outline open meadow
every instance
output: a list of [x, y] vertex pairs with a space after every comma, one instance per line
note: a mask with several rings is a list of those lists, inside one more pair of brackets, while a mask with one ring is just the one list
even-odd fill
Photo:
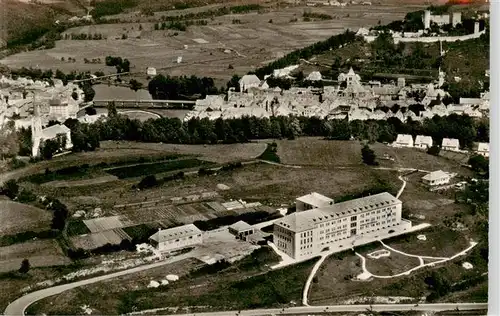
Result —
[[[327, 140], [315, 137], [302, 137], [295, 140], [289, 140], [277, 141], [278, 147], [278, 155], [282, 163], [286, 164], [308, 166], [322, 166], [331, 168], [340, 167], [356, 167], [362, 165], [361, 152], [364, 143], [356, 140], [348, 141]], [[452, 159], [451, 155], [450, 157], [433, 156], [428, 154], [424, 151], [413, 148], [399, 148], [391, 147], [380, 143], [368, 144], [374, 151], [381, 167], [400, 168], [411, 168], [432, 171], [441, 170], [449, 172], [458, 172], [464, 175], [471, 175], [470, 170], [460, 166], [459, 161], [464, 159]], [[395, 161], [383, 159], [387, 155]]]
[[[356, 30], [360, 27], [375, 26], [379, 21], [384, 24], [404, 17], [406, 13], [424, 7], [413, 4], [374, 4], [370, 6], [354, 5], [343, 7], [328, 6], [313, 8], [311, 12], [331, 15], [331, 20], [316, 20], [304, 23], [302, 16], [304, 11], [312, 9], [301, 6], [292, 6], [261, 13], [233, 14], [216, 17], [206, 25], [197, 25], [189, 26], [186, 31], [154, 30], [154, 23], [141, 22], [141, 31], [138, 23], [104, 24], [78, 27], [66, 31], [66, 33], [99, 33], [108, 38], [104, 40], [61, 40], [56, 42], [56, 47], [48, 50], [38, 50], [16, 54], [3, 58], [0, 62], [12, 68], [33, 67], [60, 69], [64, 72], [77, 71], [97, 71], [114, 72], [114, 68], [99, 64], [84, 63], [84, 58], [88, 59], [99, 58], [103, 60], [108, 55], [121, 56], [130, 60], [133, 72], [144, 72], [147, 67], [156, 67], [159, 72], [171, 75], [190, 75], [205, 76], [227, 80], [235, 73], [242, 74], [295, 50], [343, 32], [347, 29]], [[184, 57], [179, 65], [176, 61], [179, 56]], [[69, 57], [76, 59], [76, 62], [67, 62]], [[126, 39], [121, 39], [124, 34], [128, 34]], [[161, 14], [157, 13], [155, 17], [159, 18]], [[234, 24], [233, 20], [241, 21]]]
[[60, 247], [55, 240], [37, 240], [26, 242], [21, 244], [17, 244], [5, 247], [0, 247], [0, 273], [18, 270], [23, 259], [28, 259], [32, 267], [37, 267], [54, 266], [68, 264], [72, 261], [65, 256]]
[[41, 231], [49, 229], [52, 217], [50, 212], [36, 207], [12, 201], [0, 199], [0, 236], [11, 235], [28, 231]]

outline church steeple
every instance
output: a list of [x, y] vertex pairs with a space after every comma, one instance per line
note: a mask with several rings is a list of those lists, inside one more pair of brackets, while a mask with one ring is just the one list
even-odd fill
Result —
[[31, 127], [32, 133], [32, 156], [34, 157], [38, 156], [42, 133], [42, 125], [41, 121], [39, 104], [36, 103], [35, 97], [35, 93], [33, 93], [33, 114]]

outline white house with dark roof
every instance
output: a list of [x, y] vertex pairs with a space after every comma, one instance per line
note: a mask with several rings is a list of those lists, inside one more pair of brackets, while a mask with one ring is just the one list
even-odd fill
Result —
[[442, 143], [441, 149], [449, 151], [459, 151], [460, 149], [460, 147], [459, 140], [457, 139], [443, 138]]
[[437, 171], [431, 172], [426, 175], [422, 178], [423, 183], [430, 186], [444, 185], [449, 183], [451, 179], [451, 175], [441, 170]]
[[476, 153], [485, 157], [489, 157], [489, 143], [478, 143]]
[[167, 252], [201, 244], [203, 241], [203, 232], [194, 225], [192, 224], [188, 224], [181, 226], [172, 228], [158, 231], [149, 238], [150, 244], [158, 250], [163, 252]]
[[243, 221], [239, 221], [229, 226], [228, 231], [232, 234], [237, 238], [242, 240], [246, 240], [248, 236], [254, 234], [254, 227], [247, 223]]
[[398, 134], [397, 137], [396, 141], [393, 144], [394, 147], [410, 147], [410, 148], [414, 146], [414, 143], [412, 135], [406, 134]]
[[334, 200], [330, 198], [315, 192], [311, 193], [297, 198], [295, 202], [296, 210], [298, 212], [300, 212], [316, 208], [324, 207], [330, 205], [334, 203]]
[[414, 147], [416, 148], [423, 149], [427, 149], [433, 146], [433, 140], [431, 136], [417, 135], [414, 143]]
[[279, 250], [295, 259], [303, 259], [314, 256], [328, 249], [341, 251], [352, 247], [353, 243], [361, 237], [367, 240], [375, 240], [388, 237], [391, 232], [411, 229], [411, 222], [401, 218], [402, 202], [387, 192], [382, 193], [300, 212], [296, 212], [277, 220], [274, 224], [273, 241]]

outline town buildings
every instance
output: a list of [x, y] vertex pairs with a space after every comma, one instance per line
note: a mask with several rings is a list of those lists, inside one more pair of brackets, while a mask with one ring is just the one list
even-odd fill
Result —
[[34, 114], [31, 125], [32, 131], [32, 156], [37, 158], [40, 154], [40, 149], [44, 144], [45, 141], [50, 140], [57, 140], [61, 147], [60, 149], [64, 149], [67, 150], [72, 148], [71, 134], [71, 130], [63, 124], [57, 124], [50, 126], [46, 128], [42, 128], [42, 123], [40, 115], [39, 105], [35, 105]]
[[278, 249], [295, 259], [303, 259], [314, 256], [324, 251], [340, 251], [351, 248], [354, 242], [362, 237], [367, 242], [389, 237], [392, 232], [406, 230], [411, 228], [411, 222], [401, 218], [402, 202], [389, 193], [385, 192], [366, 197], [290, 214], [276, 221], [274, 225], [273, 240]]
[[[435, 83], [406, 85], [404, 80], [398, 80], [397, 84], [383, 84], [373, 81], [364, 84], [352, 68], [347, 73], [343, 73], [338, 76], [339, 84], [320, 88], [301, 88], [293, 87], [287, 90], [283, 90], [277, 87], [269, 88], [265, 79], [261, 80], [254, 75], [246, 75], [240, 81], [240, 93], [231, 88], [226, 95], [207, 95], [205, 99], [197, 100], [194, 109], [186, 114], [184, 120], [188, 121], [192, 118], [206, 118], [213, 120], [220, 118], [228, 119], [246, 116], [265, 117], [294, 115], [332, 119], [346, 119], [350, 121], [361, 120], [386, 120], [390, 118], [395, 118], [403, 122], [409, 120], [418, 121], [435, 116], [446, 116], [455, 113], [459, 115], [466, 114], [476, 117], [482, 117], [487, 115], [489, 107], [489, 95], [485, 94], [474, 102], [483, 104], [444, 105], [441, 100], [450, 95], [440, 87], [439, 79]], [[426, 109], [417, 113], [409, 109], [409, 105], [421, 103]], [[424, 95], [423, 99], [418, 101], [413, 98], [414, 94]]]
[[197, 245], [203, 243], [203, 233], [196, 226], [191, 224], [181, 226], [163, 230], [160, 230], [154, 234], [149, 238], [150, 244], [158, 250], [162, 252], [167, 252], [177, 250], [188, 247]]
[[48, 82], [28, 79], [20, 77], [15, 80], [9, 77], [2, 76], [0, 79], [0, 128], [9, 121], [14, 121], [16, 128], [30, 128], [35, 105], [39, 105], [39, 114], [43, 125], [45, 125], [51, 120], [62, 122], [69, 118], [76, 118], [79, 107], [84, 101], [84, 93], [77, 85], [70, 83], [64, 86], [62, 81], [58, 79], [52, 79], [53, 85], [49, 84]]
[[423, 183], [429, 186], [433, 186], [444, 185], [449, 183], [451, 179], [451, 175], [441, 170], [431, 172], [423, 177], [422, 178]]

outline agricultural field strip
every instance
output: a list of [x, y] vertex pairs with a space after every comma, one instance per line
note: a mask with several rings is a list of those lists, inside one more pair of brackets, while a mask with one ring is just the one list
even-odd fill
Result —
[[83, 221], [90, 231], [93, 233], [124, 227], [125, 226], [120, 220], [120, 216], [112, 216], [110, 217], [106, 217], [94, 219], [85, 220]]

